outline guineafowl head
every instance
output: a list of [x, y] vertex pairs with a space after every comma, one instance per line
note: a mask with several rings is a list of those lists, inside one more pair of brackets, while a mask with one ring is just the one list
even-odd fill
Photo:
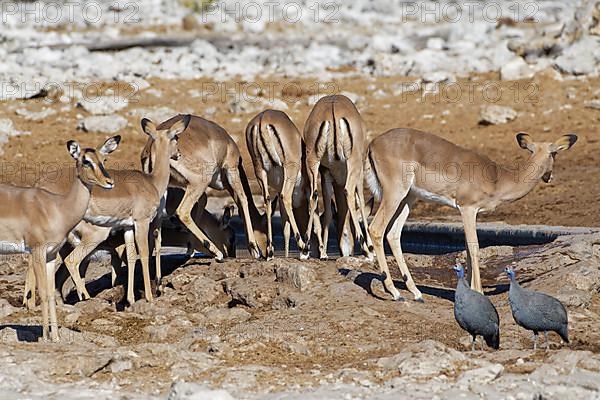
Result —
[[510, 280], [514, 280], [515, 278], [515, 274], [514, 270], [510, 267], [506, 267], [504, 271], [506, 273]]
[[464, 268], [461, 264], [457, 263], [453, 268], [453, 269], [456, 273], [458, 278], [460, 279], [464, 278], [464, 272], [465, 274]]

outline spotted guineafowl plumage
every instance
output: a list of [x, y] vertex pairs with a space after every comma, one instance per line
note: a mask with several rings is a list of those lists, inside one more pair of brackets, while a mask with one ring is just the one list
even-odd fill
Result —
[[[458, 281], [455, 293], [454, 312], [455, 318], [461, 328], [465, 330], [471, 334], [473, 339], [472, 344], [472, 348], [474, 351], [476, 336], [482, 336], [489, 347], [499, 349], [499, 317], [496, 309], [489, 299], [484, 295], [470, 288], [464, 276], [464, 269], [460, 264], [454, 267], [458, 277]], [[481, 346], [483, 350], [483, 342]]]
[[543, 332], [546, 340], [546, 350], [549, 346], [547, 335], [547, 331], [554, 331], [561, 337], [564, 342], [568, 343], [568, 320], [567, 311], [560, 301], [548, 295], [530, 290], [523, 289], [515, 279], [515, 272], [508, 266], [505, 270], [510, 280], [509, 301], [514, 319], [517, 324], [534, 333], [534, 351], [537, 347], [537, 337], [539, 332]]

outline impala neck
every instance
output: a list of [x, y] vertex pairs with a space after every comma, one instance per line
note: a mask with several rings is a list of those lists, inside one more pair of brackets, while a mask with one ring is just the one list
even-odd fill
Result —
[[155, 160], [152, 171], [150, 173], [151, 179], [153, 184], [161, 197], [167, 189], [169, 181], [170, 173], [170, 163], [169, 148], [168, 144], [164, 146], [159, 146], [155, 141], [154, 145], [158, 150], [156, 154]]
[[546, 171], [544, 165], [546, 155], [539, 153], [535, 153], [530, 156], [528, 160], [520, 165], [517, 169], [513, 170], [504, 168], [500, 169], [499, 174], [498, 185], [501, 189], [501, 200], [509, 202], [517, 200], [527, 195], [540, 182], [542, 177]]
[[62, 198], [63, 207], [69, 207], [69, 212], [65, 214], [71, 218], [73, 227], [85, 216], [91, 196], [91, 185], [84, 183], [81, 179], [78, 172], [76, 171], [77, 176], [73, 180], [69, 191]]

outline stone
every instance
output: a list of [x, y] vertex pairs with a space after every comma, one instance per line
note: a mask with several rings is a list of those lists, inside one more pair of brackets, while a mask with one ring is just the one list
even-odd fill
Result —
[[2, 319], [12, 314], [18, 310], [18, 309], [10, 304], [7, 299], [1, 298], [0, 299], [0, 319]]
[[275, 266], [276, 281], [288, 284], [302, 291], [307, 290], [316, 279], [316, 274], [314, 270], [302, 264], [281, 264]]
[[518, 57], [502, 66], [500, 70], [500, 76], [501, 80], [512, 80], [531, 79], [535, 74], [534, 70], [520, 57]]
[[584, 101], [584, 107], [592, 109], [600, 110], [600, 99], [592, 99], [594, 100], [590, 100]]
[[447, 347], [442, 343], [432, 340], [424, 340], [424, 341], [409, 345], [396, 355], [389, 357], [380, 358], [377, 362], [378, 366], [386, 370], [398, 370], [402, 376], [412, 377], [416, 378], [450, 373], [458, 368], [460, 364], [464, 364], [466, 359], [465, 355], [453, 349]]
[[107, 95], [109, 96], [84, 97], [78, 101], [78, 105], [91, 114], [96, 115], [109, 115], [121, 110], [127, 106], [128, 102], [127, 98], [122, 97], [115, 95]]
[[235, 400], [226, 390], [214, 390], [195, 383], [179, 382], [172, 383], [172, 385], [167, 396], [167, 400]]
[[35, 112], [28, 110], [24, 108], [19, 108], [15, 110], [16, 114], [23, 117], [25, 120], [37, 122], [42, 121], [52, 115], [56, 114], [56, 110], [49, 108], [44, 108], [40, 111]]
[[562, 55], [555, 59], [555, 65], [561, 72], [573, 75], [586, 75], [597, 71], [599, 53], [598, 48], [599, 46], [598, 41], [588, 36], [584, 36], [580, 40], [576, 41], [569, 47], [563, 51]]
[[517, 116], [517, 112], [513, 109], [509, 107], [502, 106], [496, 105], [485, 105], [481, 107], [480, 114], [480, 124], [487, 125], [492, 125], [503, 124], [515, 119]]
[[139, 119], [143, 118], [147, 118], [156, 123], [157, 124], [161, 123], [178, 114], [179, 113], [169, 107], [161, 106], [162, 107], [150, 108], [138, 108], [128, 111], [127, 115], [134, 116]]
[[80, 121], [77, 128], [86, 132], [95, 133], [102, 133], [113, 134], [119, 132], [127, 126], [128, 122], [123, 116], [115, 114], [113, 115], [96, 115], [87, 117]]
[[465, 386], [469, 388], [477, 389], [478, 386], [490, 383], [491, 382], [500, 376], [504, 369], [504, 367], [500, 364], [492, 364], [487, 366], [466, 371], [461, 374], [458, 378], [456, 383], [460, 386]]

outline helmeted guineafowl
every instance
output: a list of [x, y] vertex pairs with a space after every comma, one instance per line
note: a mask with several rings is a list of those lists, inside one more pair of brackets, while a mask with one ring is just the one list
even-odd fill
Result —
[[537, 349], [537, 337], [539, 332], [543, 332], [546, 342], [546, 349], [550, 348], [547, 336], [547, 331], [553, 331], [560, 335], [563, 340], [568, 343], [568, 320], [567, 311], [560, 301], [546, 294], [523, 289], [515, 279], [515, 271], [508, 266], [505, 270], [510, 280], [509, 301], [514, 319], [518, 325], [534, 332], [534, 350]]
[[[484, 295], [471, 289], [465, 279], [464, 274], [464, 268], [458, 263], [454, 268], [458, 277], [458, 281], [455, 293], [454, 310], [455, 318], [461, 328], [472, 334], [472, 350], [475, 350], [476, 336], [483, 336], [487, 345], [495, 349], [499, 349], [499, 317], [496, 309], [489, 299]], [[483, 351], [483, 342], [481, 346]]]

